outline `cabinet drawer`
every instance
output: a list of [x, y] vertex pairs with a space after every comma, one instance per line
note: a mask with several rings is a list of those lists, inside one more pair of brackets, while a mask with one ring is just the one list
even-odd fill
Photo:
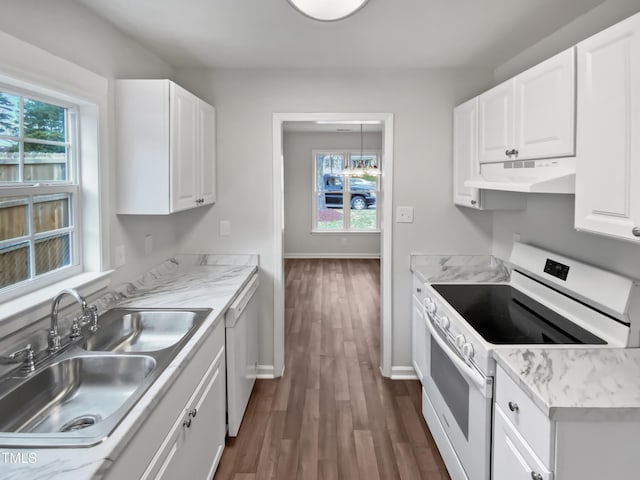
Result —
[[508, 375], [499, 365], [496, 376], [496, 407], [500, 407], [506, 418], [531, 447], [536, 454], [547, 466], [551, 466], [552, 452], [553, 447], [551, 422], [546, 416]]
[[527, 443], [519, 434], [508, 419], [508, 415], [497, 405], [495, 409], [492, 463], [493, 480], [529, 480], [533, 479], [544, 480], [553, 480], [553, 475], [536, 455]]

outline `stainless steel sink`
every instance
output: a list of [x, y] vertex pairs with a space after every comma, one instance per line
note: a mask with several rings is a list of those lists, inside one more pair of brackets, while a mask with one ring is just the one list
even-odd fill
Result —
[[83, 345], [86, 350], [93, 351], [128, 352], [151, 352], [166, 349], [177, 344], [206, 318], [210, 310], [155, 310], [113, 309], [100, 316], [99, 321], [100, 328], [92, 335], [87, 337]]
[[211, 309], [181, 310], [164, 309], [160, 310], [113, 309], [100, 316], [98, 331], [92, 334], [87, 330], [85, 339], [74, 341], [46, 359], [37, 367], [35, 372], [26, 376], [13, 374], [0, 378], [0, 446], [33, 447], [85, 447], [95, 445], [108, 437], [161, 374], [210, 313]]
[[0, 398], [0, 431], [8, 432], [56, 433], [73, 431], [94, 426], [113, 415], [144, 383], [145, 378], [157, 367], [155, 359], [148, 356], [111, 356], [83, 356], [68, 358], [47, 367], [17, 386], [14, 390]]

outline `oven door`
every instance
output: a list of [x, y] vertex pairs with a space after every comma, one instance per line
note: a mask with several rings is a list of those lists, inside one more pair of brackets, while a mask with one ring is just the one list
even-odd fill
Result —
[[[425, 311], [427, 355], [427, 369], [425, 373], [424, 390], [435, 414], [426, 420], [432, 430], [436, 429], [445, 435], [433, 435], [441, 438], [440, 450], [446, 450], [442, 455], [453, 480], [490, 480], [491, 415], [493, 378], [484, 376], [481, 371], [465, 362], [459, 355], [446, 338], [446, 334], [440, 330], [438, 321]], [[447, 464], [447, 458], [452, 465]]]

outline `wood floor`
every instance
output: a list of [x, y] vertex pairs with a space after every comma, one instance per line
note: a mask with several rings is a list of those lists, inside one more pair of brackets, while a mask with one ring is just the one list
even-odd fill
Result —
[[235, 439], [228, 439], [215, 480], [291, 479], [312, 480], [342, 479], [346, 480], [407, 479], [449, 480], [448, 476], [433, 440], [422, 418], [420, 390], [418, 381], [393, 381], [381, 376], [379, 369], [379, 262], [375, 260], [287, 260], [285, 265], [286, 285], [286, 334], [285, 375], [279, 379], [257, 381], [238, 435]]

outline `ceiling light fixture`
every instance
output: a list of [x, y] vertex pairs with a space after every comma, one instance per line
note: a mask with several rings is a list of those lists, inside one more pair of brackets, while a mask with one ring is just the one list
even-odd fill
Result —
[[293, 7], [303, 14], [315, 20], [327, 22], [340, 20], [350, 16], [363, 7], [369, 0], [288, 0]]

